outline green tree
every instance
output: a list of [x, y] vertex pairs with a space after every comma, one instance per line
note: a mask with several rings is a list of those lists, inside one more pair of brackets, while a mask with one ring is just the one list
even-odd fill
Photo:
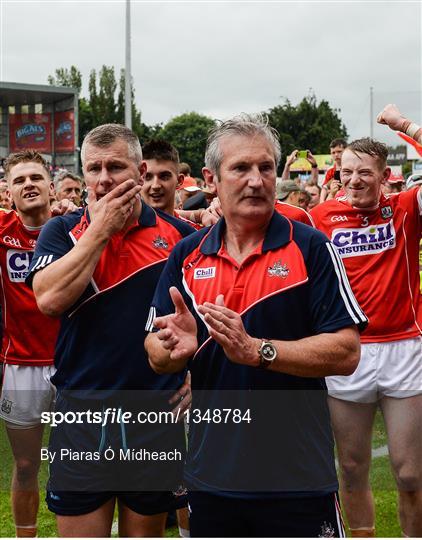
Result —
[[84, 98], [80, 98], [79, 101], [79, 144], [81, 145], [83, 140], [89, 131], [94, 127], [94, 123], [92, 111], [88, 100]]
[[[133, 84], [131, 80], [132, 117], [132, 130], [136, 133], [142, 144], [146, 141], [158, 137], [162, 127], [161, 123], [153, 126], [148, 126], [141, 121], [141, 113], [137, 108], [135, 102], [135, 94]], [[116, 117], [118, 123], [124, 124], [125, 120], [125, 70], [121, 68], [119, 83], [119, 89], [116, 108]]]
[[98, 74], [98, 83], [97, 80], [97, 75], [95, 70], [91, 70], [89, 81], [89, 102], [91, 109], [93, 118], [94, 126], [106, 123], [116, 123], [117, 119], [117, 106], [115, 96], [117, 85], [114, 72], [114, 67], [110, 67], [103, 65]]
[[215, 124], [211, 118], [194, 112], [189, 112], [173, 118], [168, 122], [158, 134], [159, 137], [166, 140], [172, 144], [178, 149], [181, 161], [187, 162], [191, 167], [193, 176], [201, 176], [201, 172], [204, 162], [204, 156], [207, 137], [209, 131]]
[[82, 76], [80, 71], [73, 65], [68, 69], [66, 68], [59, 68], [55, 70], [55, 75], [48, 75], [48, 84], [56, 86], [65, 86], [70, 87], [77, 88], [79, 96], [82, 88]]
[[324, 154], [329, 152], [329, 144], [331, 140], [338, 137], [347, 138], [347, 130], [339, 116], [340, 110], [332, 108], [325, 99], [318, 103], [315, 95], [312, 93], [308, 96], [303, 98], [301, 102], [295, 107], [287, 98], [284, 104], [272, 108], [267, 112], [270, 123], [279, 133], [282, 150], [284, 158], [295, 149], [308, 149], [315, 154]]
[[78, 89], [79, 129], [78, 137], [80, 144], [86, 134], [93, 127], [94, 123], [91, 107], [89, 102], [84, 98], [80, 96], [82, 88], [82, 76], [80, 71], [73, 65], [69, 68], [59, 68], [55, 70], [55, 75], [48, 75], [48, 82], [50, 85], [72, 87]]
[[89, 93], [88, 104], [90, 109], [92, 122], [92, 128], [97, 124], [97, 118], [99, 117], [98, 108], [97, 84], [96, 77], [96, 72], [94, 68], [90, 72], [88, 88]]
[[[89, 77], [88, 90], [89, 98], [79, 98], [79, 138], [81, 142], [89, 131], [98, 125], [106, 123], [119, 123], [124, 124], [125, 119], [124, 108], [124, 68], [120, 72], [119, 86], [117, 84], [113, 67], [103, 65], [97, 74], [96, 70], [92, 69]], [[54, 76], [48, 76], [48, 82], [52, 85], [77, 87], [80, 95], [82, 84], [82, 75], [74, 65], [69, 68], [57, 68]], [[135, 106], [133, 84], [132, 87], [132, 128], [141, 140], [152, 138], [161, 130], [161, 125], [150, 127], [141, 122], [141, 115]], [[116, 100], [117, 85], [119, 89]]]
[[152, 126], [149, 126], [141, 122], [140, 131], [136, 131], [137, 134], [140, 140], [142, 145], [146, 142], [152, 139], [156, 139], [161, 137], [162, 129], [163, 129], [163, 125], [159, 123]]

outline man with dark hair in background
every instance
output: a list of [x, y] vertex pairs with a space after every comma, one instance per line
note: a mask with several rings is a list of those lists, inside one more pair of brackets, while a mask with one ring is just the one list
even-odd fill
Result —
[[320, 203], [321, 188], [320, 188], [318, 184], [309, 184], [305, 186], [306, 193], [307, 192], [308, 193], [310, 197], [310, 201], [308, 203], [307, 210], [309, 211]]
[[343, 152], [347, 145], [346, 139], [340, 138], [336, 138], [330, 142], [330, 154], [333, 159], [334, 163], [332, 167], [328, 170], [325, 176], [322, 187], [321, 196], [321, 202], [325, 201], [330, 191], [331, 181], [335, 182], [340, 183], [340, 177], [341, 157]]
[[143, 146], [143, 157], [147, 168], [145, 176], [145, 180], [142, 186], [141, 194], [144, 200], [151, 206], [169, 214], [174, 216], [175, 198], [176, 189], [183, 183], [184, 174], [179, 172], [179, 156], [176, 148], [169, 143], [163, 140], [152, 140]]
[[176, 194], [180, 193], [180, 189], [185, 179], [184, 175], [180, 172], [178, 151], [174, 146], [163, 140], [150, 140], [143, 148], [143, 156], [147, 168], [144, 183], [142, 187], [141, 194], [147, 204], [168, 214], [187, 221], [190, 225], [196, 228], [200, 228], [200, 218], [201, 212], [192, 212], [181, 209], [176, 209]]

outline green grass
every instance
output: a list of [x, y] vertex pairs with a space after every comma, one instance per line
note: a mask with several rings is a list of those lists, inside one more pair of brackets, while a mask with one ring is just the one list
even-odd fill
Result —
[[[0, 421], [0, 449], [1, 463], [0, 490], [0, 537], [15, 537], [15, 532], [12, 514], [10, 504], [10, 482], [13, 464], [12, 456], [3, 421]], [[45, 492], [40, 491], [40, 510], [38, 518], [38, 537], [53, 537], [57, 536], [57, 531], [54, 517], [48, 510], [44, 501]], [[40, 486], [46, 485], [48, 474], [47, 462], [42, 462], [39, 479]], [[43, 446], [47, 446], [49, 432], [45, 431], [43, 441]]]
[[[397, 518], [397, 495], [387, 456], [374, 459], [371, 472], [371, 483], [373, 487], [376, 506], [376, 523], [377, 537], [400, 537], [401, 533]], [[0, 422], [0, 461], [1, 465], [0, 474], [0, 537], [14, 537], [15, 533], [10, 506], [10, 479], [12, 468], [12, 458], [3, 422]], [[48, 510], [44, 501], [45, 491], [40, 491], [40, 508], [38, 520], [38, 537], [57, 537], [57, 532], [54, 516]], [[374, 430], [373, 445], [374, 449], [386, 445], [386, 437], [381, 415], [377, 413]], [[48, 474], [46, 463], [42, 463], [40, 477], [40, 485], [45, 486]], [[177, 527], [166, 530], [166, 537], [178, 537]], [[44, 438], [44, 445], [47, 444], [48, 433]]]
[[382, 537], [401, 537], [401, 529], [398, 523], [398, 518], [397, 493], [395, 483], [391, 472], [388, 455], [373, 460], [371, 475], [371, 484], [376, 487], [374, 493], [376, 512], [376, 526], [377, 536]]
[[[384, 456], [373, 459], [371, 470], [370, 480], [374, 495], [376, 512], [376, 533], [378, 537], [401, 537], [401, 529], [398, 522], [398, 514], [397, 493], [395, 483], [392, 475], [388, 456]], [[374, 449], [382, 447], [387, 444], [387, 438], [382, 415], [379, 409], [375, 417], [373, 433], [372, 446]]]
[[378, 408], [375, 418], [373, 433], [372, 448], [378, 448], [387, 445], [387, 440], [386, 431], [385, 431], [383, 418], [380, 410]]

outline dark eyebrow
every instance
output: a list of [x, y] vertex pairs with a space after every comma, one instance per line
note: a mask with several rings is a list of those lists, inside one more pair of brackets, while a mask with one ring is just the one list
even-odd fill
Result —
[[124, 165], [124, 161], [119, 159], [120, 158], [117, 158], [113, 159], [108, 162], [107, 161], [107, 166], [112, 165], [118, 164], [119, 165]]
[[[34, 173], [29, 175], [32, 179], [44, 178], [42, 174], [38, 173]], [[13, 178], [12, 182], [14, 182], [20, 180], [25, 179], [26, 175], [20, 175], [20, 176]]]

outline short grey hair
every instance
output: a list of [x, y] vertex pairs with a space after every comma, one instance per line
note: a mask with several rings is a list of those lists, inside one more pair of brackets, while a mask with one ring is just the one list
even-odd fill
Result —
[[138, 166], [142, 160], [142, 149], [137, 135], [131, 129], [119, 124], [104, 124], [92, 129], [85, 137], [81, 149], [81, 161], [84, 166], [86, 147], [88, 143], [98, 147], [107, 147], [114, 143], [116, 140], [121, 139], [127, 143], [129, 157], [135, 161]]
[[80, 183], [82, 186], [83, 182], [82, 178], [75, 174], [74, 174], [67, 170], [63, 170], [55, 176], [54, 181], [54, 186], [57, 191], [60, 187], [62, 182], [67, 178], [69, 178], [75, 181]]
[[218, 175], [223, 157], [219, 141], [225, 137], [234, 136], [245, 136], [249, 137], [256, 136], [261, 136], [265, 138], [273, 148], [275, 162], [278, 167], [281, 157], [281, 149], [279, 141], [279, 136], [276, 130], [269, 125], [268, 117], [263, 114], [251, 114], [244, 113], [227, 120], [217, 122], [216, 126], [212, 128], [208, 136], [205, 154], [205, 163], [206, 167]]

